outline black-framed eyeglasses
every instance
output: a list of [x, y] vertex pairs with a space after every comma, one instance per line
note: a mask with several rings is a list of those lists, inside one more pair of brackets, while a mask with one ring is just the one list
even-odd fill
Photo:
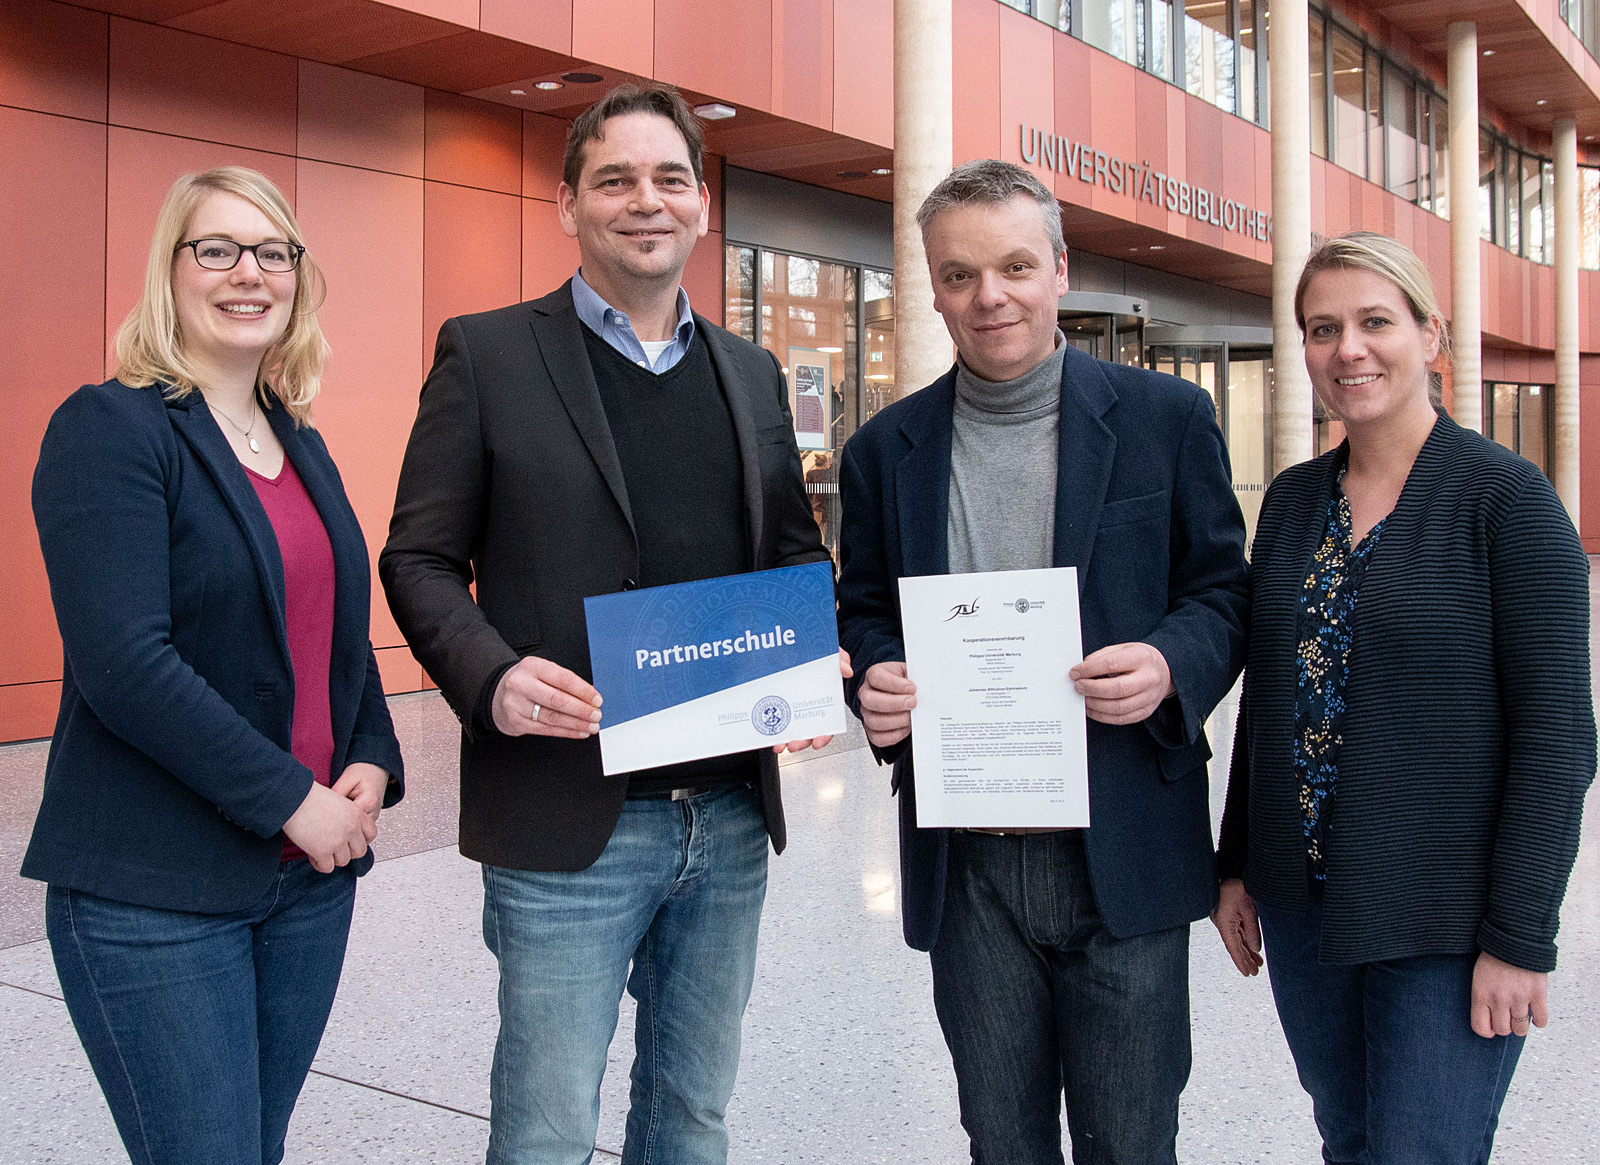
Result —
[[230, 270], [236, 266], [243, 252], [251, 252], [260, 270], [273, 273], [283, 273], [295, 270], [306, 248], [290, 242], [272, 241], [250, 245], [240, 244], [232, 240], [219, 238], [204, 238], [180, 243], [175, 249], [175, 254], [185, 248], [192, 248], [198, 266], [210, 270]]

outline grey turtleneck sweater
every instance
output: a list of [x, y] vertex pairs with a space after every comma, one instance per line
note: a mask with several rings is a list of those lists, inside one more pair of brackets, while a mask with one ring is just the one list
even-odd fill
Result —
[[959, 362], [956, 379], [948, 524], [949, 572], [954, 573], [1042, 568], [1052, 566], [1057, 471], [1060, 390], [1066, 338], [1058, 331], [1056, 347], [1049, 357], [1019, 378], [1002, 382], [984, 381]]

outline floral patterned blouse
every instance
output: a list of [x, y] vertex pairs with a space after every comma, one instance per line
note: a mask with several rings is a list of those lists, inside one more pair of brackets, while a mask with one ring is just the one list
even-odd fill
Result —
[[1374, 526], [1353, 550], [1351, 508], [1342, 488], [1344, 473], [1341, 469], [1329, 507], [1324, 537], [1313, 558], [1300, 598], [1294, 752], [1294, 767], [1299, 780], [1299, 797], [1311, 876], [1320, 882], [1326, 879], [1326, 825], [1336, 786], [1350, 651], [1354, 633], [1353, 614], [1365, 566], [1382, 534], [1387, 517]]

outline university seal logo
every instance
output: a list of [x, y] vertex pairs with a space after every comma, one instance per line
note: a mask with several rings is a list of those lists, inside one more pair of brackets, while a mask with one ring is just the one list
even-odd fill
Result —
[[756, 703], [751, 712], [751, 721], [756, 730], [767, 736], [775, 736], [784, 730], [791, 721], [790, 705], [782, 698], [776, 695], [764, 697]]
[[1025, 598], [1018, 598], [1013, 605], [1016, 612], [1020, 614], [1025, 614], [1030, 608], [1030, 602]]

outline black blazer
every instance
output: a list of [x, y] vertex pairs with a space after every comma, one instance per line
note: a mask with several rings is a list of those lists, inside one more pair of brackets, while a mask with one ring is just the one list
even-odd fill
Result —
[[[634, 588], [640, 567], [627, 491], [568, 285], [539, 300], [449, 320], [443, 325], [401, 472], [389, 539], [378, 564], [390, 606], [412, 649], [462, 722], [460, 841], [462, 854], [483, 863], [528, 870], [579, 870], [593, 863], [604, 849], [621, 811], [628, 778], [602, 775], [598, 741], [503, 736], [486, 720], [487, 685], [520, 657], [538, 654], [591, 679], [583, 598]], [[803, 485], [784, 381], [771, 354], [695, 316], [728, 399], [742, 460], [752, 570], [826, 559]], [[765, 821], [775, 849], [781, 851], [785, 838], [775, 756], [763, 749], [760, 781]]]
[[[1349, 963], [1482, 950], [1529, 970], [1553, 969], [1559, 908], [1578, 844], [1584, 796], [1596, 768], [1596, 732], [1591, 695], [1588, 564], [1575, 530], [1551, 484], [1533, 464], [1441, 416], [1419, 454], [1367, 566], [1355, 611], [1338, 779], [1331, 810], [1321, 944], [1323, 961]], [[1280, 473], [1265, 495], [1252, 550], [1251, 634], [1241, 713], [1218, 858], [1221, 877], [1242, 877], [1252, 896], [1283, 909], [1307, 908], [1307, 862], [1292, 755], [1300, 593], [1324, 529], [1329, 499], [1349, 448], [1341, 448]]]
[[[1078, 568], [1084, 652], [1139, 639], [1159, 648], [1178, 691], [1143, 725], [1116, 726], [1087, 722], [1091, 815], [1086, 846], [1097, 905], [1111, 933], [1123, 938], [1188, 923], [1209, 913], [1215, 899], [1205, 763], [1211, 755], [1202, 722], [1233, 683], [1243, 662], [1246, 591], [1243, 521], [1232, 490], [1227, 456], [1209, 399], [1202, 390], [1173, 376], [1097, 361], [1069, 347], [1063, 366], [1053, 564]], [[846, 692], [859, 716], [859, 680], [873, 663], [903, 659], [897, 579], [948, 572], [947, 528], [955, 379], [954, 369], [940, 380], [877, 414], [845, 446], [840, 477], [842, 498], [840, 600], [841, 638], [856, 672]], [[894, 763], [893, 786], [899, 791], [904, 929], [909, 945], [929, 950], [937, 939], [943, 902], [948, 830], [917, 828], [910, 740], [878, 755]]]
[[[45, 435], [33, 481], [33, 505], [65, 656], [61, 706], [47, 764], [43, 800], [21, 872], [26, 876], [129, 903], [211, 914], [243, 909], [265, 892], [280, 863], [283, 824], [301, 804], [314, 778], [290, 753], [295, 681], [289, 660], [282, 563], [272, 526], [242, 467], [199, 393], [168, 401], [158, 387], [137, 389], [112, 381], [80, 389], [55, 412]], [[265, 414], [322, 517], [335, 557], [335, 595], [330, 684], [335, 776], [353, 761], [377, 764], [392, 774], [386, 805], [401, 797], [402, 761], [369, 640], [370, 572], [365, 541], [326, 446], [316, 430], [296, 427], [280, 405]]]

